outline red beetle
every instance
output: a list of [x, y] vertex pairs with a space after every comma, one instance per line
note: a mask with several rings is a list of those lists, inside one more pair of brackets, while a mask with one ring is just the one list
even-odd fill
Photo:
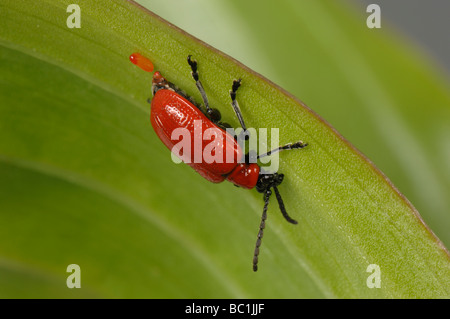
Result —
[[[250, 156], [244, 153], [234, 137], [225, 130], [229, 125], [221, 122], [221, 115], [219, 111], [210, 107], [206, 94], [200, 81], [197, 69], [197, 62], [189, 56], [187, 60], [191, 68], [191, 73], [201, 94], [205, 109], [198, 106], [183, 92], [174, 85], [166, 80], [158, 71], [153, 74], [152, 88], [151, 113], [150, 117], [151, 123], [156, 133], [163, 143], [172, 151], [178, 142], [171, 136], [174, 130], [180, 128], [187, 129], [193, 136], [196, 129], [196, 123], [201, 123], [201, 130], [196, 132], [204, 133], [208, 129], [214, 130], [217, 142], [214, 147], [227, 155], [227, 159], [231, 158], [234, 160], [219, 163], [215, 162], [209, 163], [204, 161], [195, 163], [193, 154], [183, 154], [182, 159], [202, 176], [211, 182], [218, 183], [227, 180], [237, 186], [249, 189], [255, 188], [259, 192], [264, 194], [264, 206], [253, 259], [253, 270], [257, 271], [259, 251], [263, 234], [269, 201], [273, 189], [275, 193], [281, 212], [287, 221], [293, 224], [298, 224], [287, 213], [280, 194], [277, 187], [283, 182], [284, 175], [276, 173], [266, 174], [262, 173], [258, 164], [250, 161]], [[235, 80], [230, 91], [231, 103], [246, 136], [248, 138], [247, 130], [236, 97], [236, 93], [241, 84], [241, 80]], [[304, 148], [307, 144], [301, 141], [281, 146], [255, 158], [258, 159], [278, 151]], [[206, 148], [207, 142], [203, 140], [202, 148]], [[194, 148], [194, 141], [192, 140], [192, 148]]]

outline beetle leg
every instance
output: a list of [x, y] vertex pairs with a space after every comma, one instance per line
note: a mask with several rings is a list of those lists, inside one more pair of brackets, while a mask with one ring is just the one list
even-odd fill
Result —
[[192, 71], [191, 73], [196, 83], [196, 85], [202, 97], [206, 109], [206, 113], [211, 120], [215, 123], [219, 122], [221, 118], [221, 116], [220, 112], [216, 109], [214, 109], [209, 106], [209, 102], [205, 91], [202, 84], [199, 79], [199, 76], [197, 68], [197, 61], [191, 59], [191, 55], [188, 55], [187, 61], [190, 66]]
[[259, 159], [263, 157], [272, 155], [274, 153], [279, 152], [284, 150], [301, 149], [307, 146], [308, 144], [301, 141], [294, 143], [289, 143], [283, 146], [281, 146], [272, 150], [268, 152], [257, 156], [257, 159]]
[[280, 210], [283, 216], [288, 222], [293, 224], [297, 224], [298, 222], [290, 217], [286, 211], [283, 201], [277, 187], [275, 186], [273, 186], [277, 200], [278, 201]]
[[231, 104], [243, 130], [244, 131], [240, 134], [245, 134], [245, 140], [249, 140], [249, 134], [246, 127], [240, 108], [238, 103], [236, 99], [236, 93], [241, 84], [241, 79], [238, 80], [234, 80], [233, 83], [232, 88], [230, 91], [230, 96], [232, 101]]

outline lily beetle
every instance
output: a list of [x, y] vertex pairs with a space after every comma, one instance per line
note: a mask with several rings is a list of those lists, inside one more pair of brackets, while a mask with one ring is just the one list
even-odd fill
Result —
[[[206, 93], [200, 81], [197, 62], [189, 54], [187, 61], [191, 69], [191, 74], [202, 97], [203, 105], [198, 105], [186, 94], [172, 83], [166, 80], [159, 71], [153, 73], [152, 86], [151, 113], [150, 118], [153, 128], [160, 139], [171, 151], [179, 140], [172, 139], [172, 133], [175, 129], [182, 128], [187, 129], [192, 135], [196, 129], [196, 123], [201, 123], [201, 133], [213, 128], [221, 137], [215, 145], [215, 149], [221, 149], [223, 153], [230, 154], [233, 160], [220, 163], [198, 162], [192, 160], [184, 161], [206, 179], [213, 183], [217, 183], [227, 180], [240, 187], [248, 189], [256, 188], [257, 191], [263, 194], [264, 205], [253, 257], [253, 270], [257, 272], [259, 252], [263, 235], [269, 202], [273, 190], [277, 199], [281, 213], [289, 223], [297, 224], [296, 220], [292, 219], [288, 214], [278, 188], [285, 175], [277, 173], [261, 173], [261, 167], [254, 161], [250, 161], [250, 154], [244, 154], [235, 136], [226, 131], [228, 124], [221, 122], [221, 113], [216, 109], [210, 107]], [[231, 105], [247, 138], [248, 132], [236, 97], [238, 89], [241, 85], [241, 79], [233, 81], [230, 92]], [[302, 149], [308, 144], [299, 141], [281, 146], [261, 155], [256, 156], [256, 160], [282, 150]], [[201, 145], [205, 147], [205, 142]]]

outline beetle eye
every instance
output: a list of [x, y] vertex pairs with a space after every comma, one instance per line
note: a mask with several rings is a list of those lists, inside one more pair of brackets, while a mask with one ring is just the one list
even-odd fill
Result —
[[208, 111], [207, 112], [211, 120], [216, 122], [220, 120], [221, 118], [221, 114], [219, 110], [215, 109], [208, 109]]

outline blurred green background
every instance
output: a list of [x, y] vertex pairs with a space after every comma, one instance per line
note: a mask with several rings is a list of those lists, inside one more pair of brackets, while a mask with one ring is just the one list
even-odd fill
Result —
[[[320, 247], [323, 251], [312, 252], [307, 244], [297, 256], [299, 248], [290, 245], [279, 216], [271, 215], [272, 233], [265, 234], [265, 269], [252, 278], [249, 273], [249, 258], [254, 240], [255, 223], [261, 211], [261, 197], [224, 184], [213, 187], [190, 170], [167, 161], [167, 151], [152, 134], [148, 121], [149, 75], [133, 67], [125, 57], [141, 43], [152, 47], [147, 38], [132, 38], [136, 32], [127, 24], [135, 17], [114, 2], [110, 13], [101, 5], [107, 2], [78, 1], [85, 15], [80, 32], [65, 27], [67, 1], [48, 0], [41, 2], [0, 1], [0, 42], [1, 46], [0, 113], [0, 297], [180, 297], [255, 297], [276, 298], [362, 296], [385, 297], [384, 292], [368, 291], [363, 282], [335, 281], [336, 273], [328, 275], [334, 264], [324, 258], [333, 247]], [[155, 1], [138, 1], [169, 21], [240, 61], [292, 93], [319, 114], [379, 167], [418, 210], [428, 225], [446, 245], [450, 247], [450, 165], [450, 94], [448, 77], [424, 50], [395, 29], [384, 16], [386, 8], [382, 5], [382, 29], [367, 29], [365, 6], [361, 3], [353, 5], [346, 1], [252, 1], [223, 0]], [[71, 263], [81, 264], [83, 290], [69, 290], [65, 285], [65, 267]], [[317, 218], [305, 226], [325, 231]], [[307, 258], [316, 256], [315, 265]], [[366, 273], [354, 275], [365, 279]]]

